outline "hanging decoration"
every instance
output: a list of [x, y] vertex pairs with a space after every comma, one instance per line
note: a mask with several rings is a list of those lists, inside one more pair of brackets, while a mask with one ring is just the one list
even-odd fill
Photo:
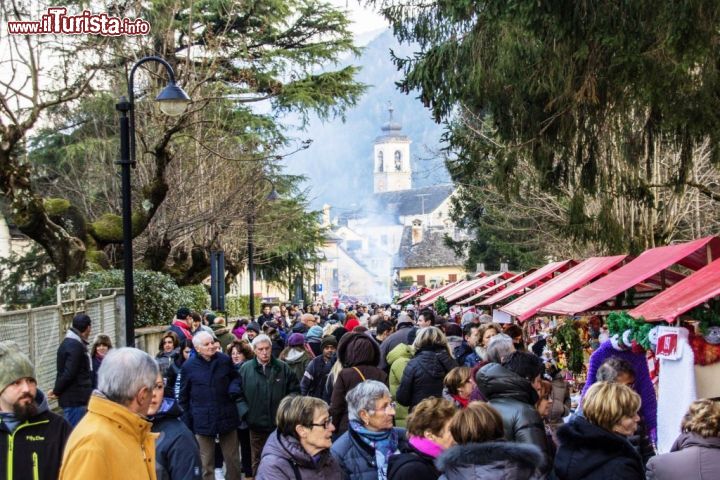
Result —
[[555, 353], [557, 354], [559, 366], [563, 368], [563, 362], [566, 368], [576, 374], [581, 373], [584, 367], [584, 349], [578, 332], [571, 321], [567, 321], [557, 329], [554, 336], [555, 342]]

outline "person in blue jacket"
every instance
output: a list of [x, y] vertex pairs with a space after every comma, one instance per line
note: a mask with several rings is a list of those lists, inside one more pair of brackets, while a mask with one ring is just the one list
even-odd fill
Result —
[[241, 394], [240, 378], [230, 358], [226, 354], [218, 352], [213, 337], [205, 332], [199, 332], [192, 338], [197, 355], [188, 359], [181, 368], [181, 384], [179, 402], [183, 412], [183, 419], [195, 435], [198, 441], [204, 476], [214, 475], [215, 439], [219, 437], [219, 442], [226, 465], [226, 480], [241, 479], [238, 437], [236, 431], [240, 423], [235, 401]]
[[148, 412], [148, 418], [152, 423], [151, 431], [160, 434], [155, 443], [156, 452], [155, 461], [157, 480], [199, 480], [203, 477], [198, 443], [194, 436], [181, 419], [182, 411], [174, 398], [164, 398], [164, 386], [163, 377], [159, 375], [154, 386], [152, 399]]

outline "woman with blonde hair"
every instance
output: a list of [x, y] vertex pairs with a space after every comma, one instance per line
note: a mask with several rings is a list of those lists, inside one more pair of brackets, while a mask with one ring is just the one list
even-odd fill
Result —
[[539, 478], [539, 469], [543, 462], [543, 456], [538, 447], [527, 443], [504, 441], [503, 421], [499, 412], [488, 403], [475, 401], [456, 413], [449, 425], [450, 432], [457, 445], [442, 453], [436, 461], [437, 468], [443, 473], [442, 479], [447, 480], [483, 479], [503, 479], [526, 480]]
[[553, 470], [554, 478], [560, 480], [603, 479], [614, 478], [626, 480], [645, 480], [644, 469], [642, 459], [627, 438], [635, 433], [640, 418], [638, 414], [641, 404], [641, 398], [632, 388], [618, 383], [596, 382], [586, 393], [582, 402], [583, 416], [576, 416], [558, 430], [559, 447], [555, 459]]
[[404, 371], [401, 382], [396, 394], [397, 402], [408, 407], [411, 413], [413, 408], [424, 399], [430, 397], [441, 397], [443, 389], [443, 380], [449, 371], [458, 366], [451, 354], [447, 339], [440, 329], [432, 326], [419, 329], [413, 345], [415, 352], [414, 356], [410, 361]]
[[668, 453], [651, 458], [647, 464], [647, 478], [653, 480], [677, 479], [682, 478], [705, 480], [720, 478], [720, 401], [716, 399], [700, 399], [691, 404], [681, 423], [681, 433]]

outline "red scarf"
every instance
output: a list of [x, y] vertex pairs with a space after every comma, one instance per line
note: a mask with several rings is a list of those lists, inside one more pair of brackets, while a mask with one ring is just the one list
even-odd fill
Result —
[[460, 405], [461, 409], [463, 409], [467, 407], [470, 401], [470, 399], [465, 399], [457, 395], [451, 395], [454, 400]]
[[185, 321], [181, 320], [175, 320], [171, 325], [179, 327], [184, 334], [187, 340], [188, 339], [192, 339], [192, 335]]

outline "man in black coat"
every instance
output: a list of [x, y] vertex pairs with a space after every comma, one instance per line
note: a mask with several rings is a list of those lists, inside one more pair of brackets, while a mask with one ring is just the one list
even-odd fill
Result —
[[91, 318], [85, 314], [78, 314], [73, 318], [72, 323], [57, 351], [57, 369], [55, 385], [52, 391], [48, 393], [49, 398], [58, 398], [65, 418], [73, 427], [77, 425], [87, 411], [87, 406], [92, 390], [92, 364], [88, 349], [88, 341], [91, 331]]
[[61, 417], [49, 411], [46, 397], [37, 387], [34, 369], [30, 361], [20, 350], [16, 342], [0, 342], [0, 463], [3, 472], [13, 472], [7, 477], [16, 480], [35, 480], [56, 479], [59, 473], [63, 450], [71, 430], [70, 425]]

